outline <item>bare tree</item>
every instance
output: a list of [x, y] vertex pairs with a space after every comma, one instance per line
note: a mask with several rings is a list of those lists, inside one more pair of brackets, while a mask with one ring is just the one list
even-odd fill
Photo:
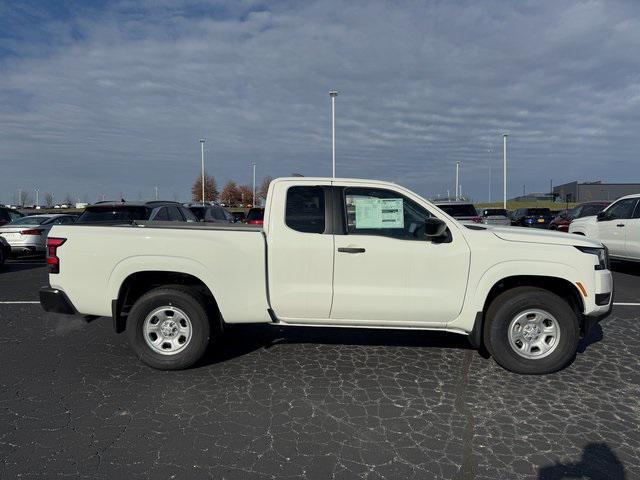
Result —
[[269, 186], [271, 182], [274, 179], [270, 176], [266, 176], [263, 180], [261, 185], [258, 191], [258, 197], [264, 200], [266, 200], [267, 195]]
[[[205, 171], [205, 180], [204, 184], [205, 186], [205, 190], [204, 201], [213, 201], [217, 199], [219, 195], [216, 182], [215, 177], [208, 175]], [[192, 201], [197, 202], [202, 200], [202, 177], [199, 175], [193, 185], [191, 191], [192, 197]]]
[[229, 206], [233, 206], [237, 204], [240, 200], [238, 187], [235, 182], [229, 181], [224, 187], [220, 197], [221, 201], [225, 204]]
[[45, 195], [45, 203], [46, 207], [51, 208], [54, 204], [54, 197], [52, 193], [51, 192], [47, 192]]
[[75, 205], [75, 203], [71, 194], [67, 193], [64, 198], [63, 204], [70, 205], [68, 206]]
[[33, 203], [33, 198], [29, 192], [27, 191], [23, 191], [22, 193], [22, 197], [20, 203], [21, 206], [29, 205]]
[[239, 194], [242, 205], [244, 207], [252, 202], [253, 195], [253, 191], [251, 186], [247, 185], [242, 185], [238, 187]]

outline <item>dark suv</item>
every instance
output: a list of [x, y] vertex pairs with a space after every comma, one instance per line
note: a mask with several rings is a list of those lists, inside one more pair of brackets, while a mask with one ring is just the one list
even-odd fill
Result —
[[218, 205], [197, 204], [185, 204], [185, 207], [189, 209], [201, 222], [224, 223], [234, 223], [235, 221], [233, 216], [224, 208]]
[[162, 201], [133, 202], [127, 201], [115, 202], [111, 201], [104, 201], [87, 206], [84, 211], [78, 218], [75, 223], [78, 224], [113, 224], [130, 223], [136, 221], [164, 221], [197, 222], [197, 217], [187, 208], [178, 202]]
[[12, 221], [16, 219], [25, 216], [16, 210], [4, 207], [0, 207], [0, 225], [3, 225]]
[[552, 218], [551, 212], [549, 208], [521, 208], [513, 211], [511, 218], [511, 225], [524, 227], [547, 228]]

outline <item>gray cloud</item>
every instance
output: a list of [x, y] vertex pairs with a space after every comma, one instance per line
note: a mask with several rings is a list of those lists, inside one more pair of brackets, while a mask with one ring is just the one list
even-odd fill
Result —
[[500, 192], [501, 132], [510, 132], [510, 192], [547, 190], [550, 177], [557, 183], [581, 178], [637, 182], [640, 116], [640, 4], [633, 2], [360, 2], [226, 3], [123, 2], [100, 9], [68, 8], [64, 16], [39, 12], [39, 35], [29, 37], [20, 19], [39, 11], [11, 11], [16, 27], [0, 41], [9, 54], [0, 58], [0, 198], [7, 200], [17, 187], [87, 194], [92, 201], [98, 195], [150, 196], [156, 184], [168, 199], [176, 193], [186, 200], [190, 184], [199, 170], [199, 137], [207, 137], [208, 170], [222, 181], [250, 182], [250, 162], [257, 161], [259, 175], [330, 175], [330, 88], [337, 88], [337, 147], [338, 175], [389, 179], [428, 195], [453, 189], [454, 161], [462, 161], [462, 188], [478, 200], [488, 197], [488, 164], [494, 167], [493, 195]]

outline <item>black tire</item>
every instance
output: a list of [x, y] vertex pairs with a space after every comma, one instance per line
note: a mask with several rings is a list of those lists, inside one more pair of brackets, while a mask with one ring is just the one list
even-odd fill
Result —
[[0, 266], [1, 268], [4, 264], [6, 259], [5, 256], [4, 252], [1, 248], [0, 250]]
[[[129, 343], [138, 358], [151, 367], [162, 370], [176, 370], [189, 368], [201, 358], [209, 345], [211, 333], [216, 333], [217, 329], [211, 327], [207, 306], [202, 297], [198, 292], [190, 288], [177, 285], [173, 286], [156, 288], [141, 296], [134, 304], [128, 316], [126, 329]], [[172, 354], [164, 354], [156, 352], [146, 342], [143, 329], [144, 323], [148, 315], [156, 309], [164, 306], [171, 306], [180, 309], [187, 315], [190, 322], [191, 334], [189, 342], [182, 350]]]
[[[484, 344], [499, 365], [510, 371], [523, 374], [546, 374], [560, 370], [572, 362], [575, 356], [579, 339], [579, 324], [576, 312], [571, 307], [564, 299], [544, 289], [533, 287], [516, 287], [501, 294], [493, 300], [486, 313], [484, 331]], [[508, 333], [510, 322], [528, 309], [539, 309], [547, 312], [554, 317], [560, 330], [559, 341], [551, 353], [544, 357], [532, 359], [521, 356], [510, 344]]]

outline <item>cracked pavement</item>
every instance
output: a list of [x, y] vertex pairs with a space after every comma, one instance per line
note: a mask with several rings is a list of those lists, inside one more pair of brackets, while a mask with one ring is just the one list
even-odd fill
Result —
[[[125, 336], [113, 334], [110, 319], [99, 319], [88, 324], [79, 318], [44, 313], [37, 304], [1, 304], [0, 362], [0, 478], [70, 478], [389, 479], [481, 479], [640, 478], [640, 306], [615, 307], [612, 315], [584, 341], [575, 362], [562, 372], [546, 376], [512, 375], [470, 348], [464, 337], [441, 333], [253, 326], [230, 328], [227, 335], [195, 369], [177, 372], [158, 372], [140, 363], [128, 348]], [[47, 282], [42, 266], [13, 263], [0, 272], [0, 300], [34, 300], [37, 287]], [[626, 267], [615, 274], [617, 302], [638, 302], [640, 272]]]

